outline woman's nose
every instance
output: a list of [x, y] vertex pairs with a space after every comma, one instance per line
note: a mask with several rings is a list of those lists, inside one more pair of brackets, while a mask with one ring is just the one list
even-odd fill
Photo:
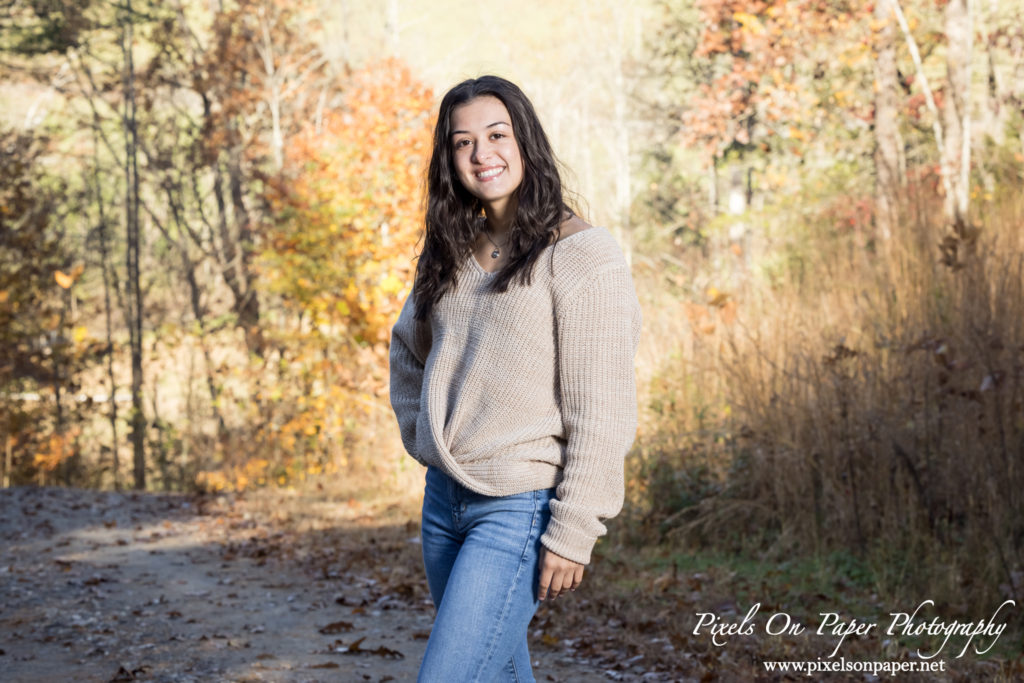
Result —
[[471, 160], [475, 163], [482, 163], [483, 160], [489, 159], [491, 150], [487, 142], [482, 142], [474, 146]]

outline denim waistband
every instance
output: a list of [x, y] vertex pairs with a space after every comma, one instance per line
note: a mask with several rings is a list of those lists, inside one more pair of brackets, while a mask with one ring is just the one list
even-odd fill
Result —
[[[466, 501], [494, 499], [494, 497], [478, 493], [466, 487], [436, 466], [431, 465], [427, 467], [426, 482], [428, 487], [439, 487], [451, 501]], [[555, 490], [553, 486], [549, 489], [530, 490], [504, 497], [510, 498], [530, 495], [552, 497]]]

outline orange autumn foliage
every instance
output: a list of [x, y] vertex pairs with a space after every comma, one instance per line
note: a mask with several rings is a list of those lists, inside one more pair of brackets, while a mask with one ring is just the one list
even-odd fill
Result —
[[368, 421], [377, 418], [386, 402], [387, 344], [391, 327], [411, 282], [416, 245], [422, 226], [422, 182], [431, 145], [433, 92], [415, 80], [401, 61], [389, 60], [364, 68], [343, 85], [339, 104], [307, 122], [286, 143], [282, 171], [268, 180], [264, 199], [269, 211], [260, 232], [258, 266], [262, 291], [277, 323], [264, 331], [271, 346], [280, 354], [275, 363], [253, 366], [254, 383], [261, 386], [248, 419], [258, 430], [242, 457], [222, 464], [221, 473], [203, 473], [205, 488], [237, 488], [265, 484], [286, 485], [312, 474], [337, 471], [350, 465], [356, 445], [376, 438]]
[[52, 473], [65, 461], [73, 456], [78, 450], [77, 438], [81, 433], [81, 428], [76, 426], [64, 434], [56, 433], [51, 433], [34, 455], [33, 464], [39, 470]]
[[720, 155], [731, 145], [745, 146], [776, 136], [795, 143], [787, 146], [793, 154], [801, 154], [800, 146], [816, 135], [833, 108], [844, 109], [844, 115], [869, 116], [868, 96], [844, 102], [839, 93], [861, 86], [852, 65], [866, 63], [869, 53], [867, 24], [871, 6], [838, 7], [812, 0], [785, 1], [781, 0], [697, 0], [703, 28], [694, 55], [701, 60], [708, 78], [697, 86], [682, 117], [685, 142], [703, 146], [710, 155]]
[[325, 114], [320, 124], [311, 123], [292, 140], [286, 153], [284, 178], [271, 186], [270, 203], [282, 219], [267, 230], [263, 270], [271, 291], [282, 297], [282, 303], [296, 313], [302, 313], [316, 324], [342, 328], [355, 344], [372, 344], [387, 341], [390, 326], [411, 275], [411, 263], [422, 220], [421, 184], [430, 146], [432, 91], [414, 81], [406, 66], [391, 59], [356, 74], [340, 108]]

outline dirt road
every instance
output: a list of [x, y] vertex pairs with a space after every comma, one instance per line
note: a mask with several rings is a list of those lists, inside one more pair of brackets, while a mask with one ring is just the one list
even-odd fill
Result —
[[[243, 498], [211, 498], [56, 489], [19, 488], [0, 490], [0, 681], [63, 681], [412, 681], [433, 619], [420, 567], [417, 529], [407, 504], [312, 499], [278, 491]], [[570, 682], [607, 680], [602, 672], [562, 651], [544, 646], [535, 649], [537, 679]]]

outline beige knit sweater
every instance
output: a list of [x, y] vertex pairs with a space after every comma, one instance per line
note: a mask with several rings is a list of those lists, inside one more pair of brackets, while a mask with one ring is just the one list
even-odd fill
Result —
[[413, 298], [410, 294], [392, 331], [390, 355], [390, 396], [406, 450], [422, 464], [436, 466], [470, 490], [498, 497], [557, 486], [557, 499], [551, 502], [551, 519], [541, 541], [548, 549], [565, 558], [587, 565], [595, 540], [607, 530], [601, 521], [620, 512], [624, 495], [623, 460], [635, 437], [637, 413], [634, 362], [641, 326], [641, 312], [628, 266], [614, 237], [602, 227], [578, 231], [547, 247], [535, 264], [532, 284], [527, 288], [513, 282], [504, 294], [487, 290], [490, 275], [469, 255], [458, 272], [458, 287], [441, 297], [424, 323], [415, 323]]

